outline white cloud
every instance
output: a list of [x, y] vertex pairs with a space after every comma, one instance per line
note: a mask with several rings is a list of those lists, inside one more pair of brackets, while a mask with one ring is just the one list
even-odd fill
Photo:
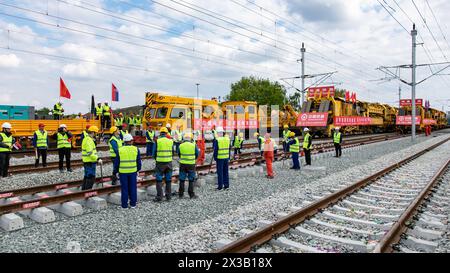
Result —
[[19, 66], [21, 62], [21, 58], [20, 60], [15, 54], [3, 54], [5, 55], [0, 55], [0, 67], [11, 68], [15, 68]]

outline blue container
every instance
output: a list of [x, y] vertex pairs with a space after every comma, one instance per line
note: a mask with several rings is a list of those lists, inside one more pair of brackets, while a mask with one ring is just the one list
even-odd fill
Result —
[[18, 106], [4, 105], [0, 105], [0, 120], [27, 120], [34, 119], [35, 115], [34, 116], [35, 111], [33, 106]]

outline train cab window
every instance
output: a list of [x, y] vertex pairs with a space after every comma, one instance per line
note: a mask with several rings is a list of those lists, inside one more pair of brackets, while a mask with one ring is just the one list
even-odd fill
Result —
[[198, 119], [201, 118], [200, 115], [200, 110], [199, 109], [195, 109], [194, 112], [194, 119]]
[[164, 107], [162, 108], [158, 108], [156, 115], [157, 120], [158, 119], [162, 119], [166, 117], [168, 110], [169, 109]]
[[154, 118], [155, 112], [156, 109], [154, 108], [150, 108], [149, 110], [149, 114], [147, 118], [151, 119]]
[[212, 114], [214, 111], [213, 107], [209, 106], [204, 106], [203, 108], [203, 112], [208, 115]]
[[255, 114], [255, 106], [248, 106], [247, 110], [248, 108], [248, 113], [251, 114]]
[[235, 114], [244, 114], [245, 112], [244, 107], [242, 106], [236, 106], [235, 109]]
[[182, 119], [186, 118], [186, 109], [180, 108], [173, 108], [171, 112], [170, 118], [174, 119], [179, 118], [184, 118]]

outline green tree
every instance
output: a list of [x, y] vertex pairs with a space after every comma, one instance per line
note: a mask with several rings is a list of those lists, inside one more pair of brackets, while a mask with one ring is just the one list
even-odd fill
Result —
[[258, 105], [284, 105], [285, 98], [286, 92], [285, 88], [277, 82], [272, 82], [268, 79], [256, 78], [252, 76], [250, 77], [242, 77], [238, 82], [231, 84], [231, 91], [229, 95], [227, 95], [225, 99], [228, 101], [256, 101]]
[[344, 89], [336, 89], [335, 91], [336, 95], [334, 96], [338, 97], [345, 98], [345, 92], [348, 90]]

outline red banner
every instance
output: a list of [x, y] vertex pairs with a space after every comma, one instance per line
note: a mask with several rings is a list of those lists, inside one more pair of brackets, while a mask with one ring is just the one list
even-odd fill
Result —
[[423, 122], [424, 125], [435, 125], [437, 124], [436, 120], [432, 119], [424, 119]]
[[373, 120], [369, 117], [351, 116], [336, 116], [338, 117], [334, 117], [334, 125], [337, 126], [345, 126], [364, 125], [371, 125], [372, 121]]
[[308, 90], [308, 97], [313, 97], [318, 96], [325, 97], [329, 96], [330, 97], [334, 97], [335, 95], [335, 87], [333, 86], [324, 86], [322, 87], [310, 87]]
[[304, 113], [298, 116], [297, 123], [296, 125], [300, 127], [308, 126], [311, 127], [322, 127], [327, 126], [328, 113], [327, 112], [324, 112], [320, 113]]
[[[403, 107], [412, 106], [412, 100], [410, 99], [401, 99], [400, 102], [400, 106]], [[423, 99], [416, 99], [416, 106], [422, 106], [423, 104]]]
[[[397, 116], [396, 119], [396, 125], [412, 125], [412, 116]], [[416, 125], [420, 125], [421, 118], [418, 116], [415, 117], [416, 121]]]
[[256, 129], [258, 128], [258, 124], [257, 120], [228, 120], [216, 119], [212, 120], [208, 119], [194, 119], [194, 130], [212, 130], [213, 127], [223, 127], [225, 131], [226, 130], [245, 129]]

